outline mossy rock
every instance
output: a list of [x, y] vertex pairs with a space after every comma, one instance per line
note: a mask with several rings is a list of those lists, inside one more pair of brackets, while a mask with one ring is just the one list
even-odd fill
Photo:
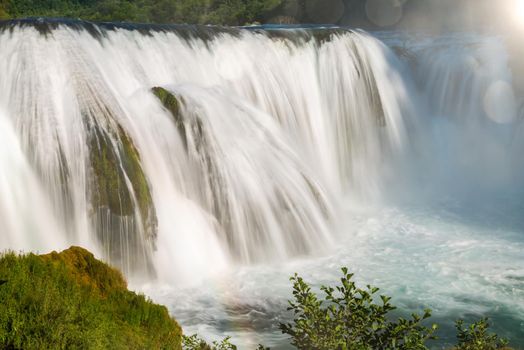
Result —
[[[220, 168], [210, 155], [212, 149], [210, 140], [213, 136], [206, 132], [203, 120], [198, 115], [192, 114], [184, 116], [181, 113], [180, 107], [184, 100], [180, 97], [161, 87], [154, 87], [151, 91], [155, 95], [172, 117], [178, 130], [184, 145], [186, 151], [200, 163], [205, 170], [203, 175], [205, 179], [209, 184], [210, 194], [213, 199], [209, 208], [221, 224], [229, 231], [233, 230], [231, 227], [231, 220], [230, 205], [227, 199], [225, 180], [222, 175]], [[204, 201], [203, 204], [209, 204]]]
[[180, 103], [176, 96], [167, 90], [161, 87], [153, 87], [151, 90], [152, 92], [159, 100], [171, 115], [180, 135], [186, 151], [187, 151], [188, 147], [188, 143], [187, 138], [185, 127], [180, 111]]
[[[153, 205], [148, 183], [143, 172], [138, 152], [125, 131], [119, 127], [114, 141], [98, 127], [93, 127], [90, 139], [90, 156], [97, 186], [94, 195], [94, 206], [107, 206], [113, 214], [121, 216], [133, 216], [135, 207], [133, 197], [126, 182], [126, 177], [130, 182], [142, 217], [145, 221], [151, 215], [150, 211]], [[117, 141], [116, 148], [113, 142]]]
[[151, 90], [153, 93], [162, 103], [173, 115], [176, 119], [179, 114], [179, 103], [177, 99], [172, 93], [165, 89], [161, 87], [153, 87]]
[[13, 349], [181, 349], [181, 329], [175, 320], [170, 317], [166, 307], [154, 304], [143, 296], [127, 290], [126, 282], [120, 272], [98, 260], [86, 250], [78, 247], [72, 247], [60, 253], [55, 252], [44, 255], [6, 253], [0, 256], [0, 280], [5, 281], [0, 286], [0, 348]]
[[94, 222], [98, 236], [107, 259], [127, 273], [134, 272], [145, 273], [150, 275], [154, 273], [150, 256], [153, 249], [157, 230], [157, 219], [149, 184], [143, 171], [140, 156], [129, 135], [117, 122], [112, 111], [105, 107], [99, 107], [94, 110], [86, 110], [84, 116], [84, 120], [88, 129], [88, 137], [89, 157], [91, 168], [91, 181], [89, 185]]

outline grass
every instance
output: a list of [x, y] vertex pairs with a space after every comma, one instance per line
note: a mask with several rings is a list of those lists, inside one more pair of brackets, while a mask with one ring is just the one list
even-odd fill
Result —
[[143, 296], [128, 291], [126, 282], [120, 272], [95, 259], [91, 253], [79, 247], [72, 247], [62, 252], [43, 255], [28, 254], [19, 256], [11, 252], [3, 254], [0, 258], [0, 348], [11, 349], [181, 349], [181, 328], [169, 315], [165, 307], [154, 304]]

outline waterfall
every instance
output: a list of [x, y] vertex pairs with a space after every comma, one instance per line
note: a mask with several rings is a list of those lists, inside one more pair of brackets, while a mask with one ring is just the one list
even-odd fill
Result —
[[408, 93], [399, 70], [400, 63], [385, 45], [363, 32], [338, 29], [314, 30], [256, 30], [179, 26], [138, 26], [43, 20], [25, 20], [0, 23], [0, 118], [2, 138], [0, 216], [3, 228], [0, 248], [47, 251], [70, 244], [85, 245], [129, 275], [156, 275], [168, 279], [182, 279], [235, 263], [252, 263], [281, 260], [323, 251], [333, 245], [341, 198], [349, 194], [365, 198], [379, 197], [381, 179], [388, 165], [405, 146], [412, 113]]
[[519, 107], [520, 99], [514, 88], [512, 72], [508, 63], [509, 57], [502, 38], [497, 36], [482, 36], [470, 34], [458, 37], [444, 36], [430, 42], [419, 43], [411, 48], [411, 55], [417, 59], [414, 74], [422, 91], [427, 117], [424, 128], [429, 139], [435, 140], [430, 146], [427, 167], [432, 169], [435, 178], [443, 179], [445, 189], [474, 189], [477, 193], [492, 189], [515, 191], [521, 188], [524, 181], [521, 156], [522, 148], [522, 135], [518, 132], [524, 123]]

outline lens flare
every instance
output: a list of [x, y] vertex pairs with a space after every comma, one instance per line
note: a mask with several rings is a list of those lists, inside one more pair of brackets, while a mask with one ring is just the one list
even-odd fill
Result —
[[514, 15], [515, 19], [519, 24], [524, 25], [524, 0], [515, 0], [514, 7], [513, 12], [514, 10]]

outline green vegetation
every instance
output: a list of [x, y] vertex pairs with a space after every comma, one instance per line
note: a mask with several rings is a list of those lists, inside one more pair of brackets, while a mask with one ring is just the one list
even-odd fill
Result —
[[[113, 215], [122, 216], [133, 216], [135, 208], [135, 198], [143, 223], [143, 228], [150, 238], [154, 238], [156, 222], [156, 216], [149, 186], [143, 171], [139, 154], [126, 132], [119, 125], [114, 137], [118, 145], [113, 145], [112, 137], [96, 125], [92, 130], [89, 141], [91, 166], [93, 171], [94, 188], [92, 201], [95, 208], [108, 208]], [[131, 186], [127, 185], [128, 180]]]
[[389, 303], [390, 297], [380, 296], [380, 302], [376, 303], [376, 294], [380, 289], [369, 286], [365, 289], [356, 288], [355, 282], [351, 281], [353, 276], [344, 268], [340, 286], [335, 288], [324, 286], [320, 288], [325, 294], [324, 300], [320, 300], [304, 280], [296, 275], [292, 278], [295, 302], [290, 302], [289, 310], [293, 311], [294, 315], [293, 323], [280, 325], [282, 332], [291, 336], [293, 345], [300, 349], [423, 349], [426, 341], [433, 338], [437, 325], [427, 328], [420, 323], [431, 316], [429, 309], [421, 316], [413, 314], [412, 319], [408, 320], [401, 318], [396, 321], [390, 321], [387, 316], [395, 307]]
[[17, 18], [41, 16], [46, 17], [66, 17], [97, 21], [124, 21], [150, 23], [184, 23], [209, 24], [238, 25], [261, 20], [265, 14], [281, 5], [284, 0], [0, 0], [0, 18]]
[[[190, 336], [183, 336], [183, 350], [238, 350], [237, 346], [230, 342], [230, 337], [226, 337], [221, 341], [215, 341], [210, 345], [196, 335]], [[258, 345], [257, 350], [270, 350], [270, 348], [267, 348], [262, 345]]]
[[230, 337], [226, 337], [226, 338], [219, 342], [215, 341], [210, 345], [196, 335], [190, 336], [183, 336], [183, 349], [186, 350], [237, 350], [237, 346], [236, 346], [230, 342]]
[[1, 1], [0, 4], [0, 20], [10, 19], [10, 15], [7, 12], [2, 3]]
[[458, 320], [456, 324], [458, 344], [453, 350], [486, 350], [509, 349], [507, 346], [508, 342], [504, 339], [499, 339], [498, 335], [488, 333], [489, 324], [487, 318], [484, 318], [479, 321], [470, 325], [469, 327], [464, 327], [464, 323], [463, 320]]
[[175, 321], [170, 318], [165, 307], [154, 304], [143, 296], [128, 291], [125, 281], [120, 272], [95, 259], [92, 254], [81, 248], [73, 247], [60, 253], [53, 252], [47, 255], [38, 255], [30, 254], [18, 256], [13, 253], [6, 253], [0, 257], [0, 302], [0, 348], [11, 349], [181, 349], [181, 329]]
[[157, 97], [162, 104], [170, 113], [173, 119], [181, 137], [183, 142], [186, 152], [188, 148], [187, 137], [184, 122], [180, 114], [180, 108], [178, 99], [171, 93], [165, 89], [161, 87], [153, 87], [152, 90], [153, 94]]
[[[131, 269], [136, 271], [140, 270], [147, 273], [154, 273], [149, 253], [154, 246], [157, 229], [157, 218], [150, 187], [143, 170], [140, 154], [126, 131], [117, 123], [107, 123], [112, 126], [102, 127], [101, 122], [85, 113], [84, 118], [89, 129], [87, 144], [89, 148], [90, 173], [89, 180], [89, 190], [91, 209], [90, 214], [100, 242], [105, 249], [104, 253], [111, 263], [126, 273]], [[115, 120], [108, 108], [100, 111], [109, 120]], [[126, 235], [110, 234], [112, 232], [126, 232]]]

